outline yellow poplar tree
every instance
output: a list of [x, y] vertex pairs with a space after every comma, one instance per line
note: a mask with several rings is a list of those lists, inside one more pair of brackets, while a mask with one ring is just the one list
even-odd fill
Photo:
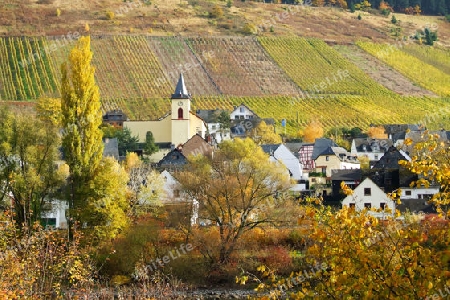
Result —
[[[121, 193], [126, 190], [126, 181], [116, 178], [125, 174], [120, 166], [112, 166], [110, 161], [102, 161], [103, 150], [102, 133], [100, 127], [102, 122], [101, 105], [99, 91], [94, 78], [95, 69], [91, 64], [93, 54], [90, 49], [90, 36], [80, 38], [69, 56], [69, 64], [64, 63], [61, 68], [62, 73], [61, 102], [63, 134], [62, 141], [64, 152], [64, 158], [69, 168], [69, 188], [68, 192], [69, 206], [69, 228], [74, 221], [79, 221], [94, 229], [101, 228], [94, 233], [99, 237], [111, 237], [126, 225], [124, 212], [127, 208], [123, 201], [126, 197], [126, 193]], [[111, 233], [105, 233], [105, 227], [111, 229]], [[89, 214], [95, 212], [95, 219]], [[110, 182], [101, 182], [101, 180]]]

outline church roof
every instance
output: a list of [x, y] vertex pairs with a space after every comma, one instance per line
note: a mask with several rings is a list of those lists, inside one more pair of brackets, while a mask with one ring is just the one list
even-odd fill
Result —
[[189, 99], [190, 97], [190, 96], [185, 85], [183, 76], [181, 73], [177, 84], [175, 90], [174, 94], [172, 94], [172, 99]]

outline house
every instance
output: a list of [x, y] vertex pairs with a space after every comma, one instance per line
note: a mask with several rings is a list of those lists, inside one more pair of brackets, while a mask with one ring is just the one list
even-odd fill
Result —
[[203, 119], [207, 125], [207, 131], [212, 140], [211, 139], [211, 143], [217, 144], [225, 140], [231, 139], [230, 128], [224, 128], [219, 121], [219, 116], [225, 112], [229, 117], [229, 113], [224, 110], [216, 109], [214, 110], [196, 110], [196, 115]]
[[404, 151], [400, 150], [393, 146], [391, 146], [388, 150], [369, 170], [365, 170], [364, 176], [369, 177], [381, 188], [386, 192], [391, 192], [403, 186], [408, 186], [412, 181], [417, 180], [417, 176], [398, 163], [402, 160], [410, 160], [410, 158]]
[[354, 156], [359, 157], [363, 156], [369, 158], [370, 161], [378, 161], [384, 154], [393, 144], [392, 140], [388, 139], [383, 139], [361, 138], [355, 138], [352, 142], [350, 154]]
[[187, 163], [188, 162], [186, 157], [182, 152], [180, 149], [176, 148], [166, 154], [157, 164], [157, 168], [160, 169], [175, 170], [184, 168], [184, 167]]
[[308, 170], [313, 170], [315, 166], [314, 161], [312, 158], [313, 151], [314, 147], [314, 143], [306, 143], [301, 145], [298, 151], [298, 154], [299, 160], [303, 170], [310, 171]]
[[346, 170], [333, 170], [331, 177], [332, 193], [332, 197], [334, 201], [342, 200], [345, 196], [341, 192], [341, 183], [344, 182], [349, 188], [354, 189], [359, 185], [362, 180], [363, 173], [361, 169], [348, 169]]
[[[388, 197], [383, 190], [378, 187], [370, 178], [366, 178], [353, 190], [353, 194], [346, 196], [342, 202], [342, 206], [352, 207], [357, 211], [361, 211], [365, 208], [371, 209], [373, 208], [383, 210], [379, 212], [371, 211], [369, 213], [377, 217], [384, 217], [390, 215], [392, 216], [395, 212], [396, 206], [395, 201]], [[389, 207], [390, 211], [391, 212], [383, 211]]]
[[62, 229], [67, 228], [67, 221], [65, 213], [69, 208], [67, 201], [57, 200], [59, 199], [54, 199], [45, 204], [46, 206], [41, 215], [41, 224], [46, 227], [58, 228]]
[[252, 111], [249, 107], [242, 103], [242, 104], [236, 107], [235, 106], [233, 110], [230, 114], [230, 119], [233, 120], [241, 120], [254, 119], [258, 118], [259, 119], [258, 115]]
[[302, 181], [303, 177], [302, 171], [299, 160], [294, 155], [285, 145], [281, 144], [268, 144], [260, 146], [265, 153], [269, 154], [273, 161], [279, 161], [284, 164], [289, 171], [290, 177], [295, 183], [291, 186], [291, 191], [302, 191], [306, 189], [306, 184]]
[[315, 160], [315, 166], [316, 172], [320, 172], [325, 173], [327, 178], [331, 178], [332, 170], [349, 169], [360, 169], [360, 164], [356, 157], [347, 152], [348, 151], [341, 147], [327, 147], [324, 151], [317, 156]]
[[393, 145], [397, 147], [397, 146], [402, 145], [405, 139], [406, 132], [411, 131], [415, 131], [420, 130], [420, 126], [416, 124], [386, 124], [382, 126], [385, 128], [385, 132], [388, 136], [388, 137], [393, 143]]
[[181, 151], [184, 156], [187, 157], [190, 155], [200, 155], [198, 154], [212, 158], [213, 154], [213, 147], [204, 139], [199, 135], [197, 134], [190, 138], [187, 142], [177, 148], [181, 150]]
[[164, 184], [163, 188], [164, 194], [162, 201], [168, 213], [168, 219], [172, 221], [173, 225], [177, 226], [179, 221], [183, 219], [191, 225], [198, 224], [199, 202], [195, 199], [190, 198], [187, 194], [183, 192], [180, 184], [170, 172], [166, 170], [162, 171], [160, 176], [163, 178]]
[[127, 116], [120, 110], [111, 110], [113, 111], [109, 111], [104, 115], [103, 116], [103, 123], [109, 124], [110, 125], [116, 128], [123, 128], [123, 123], [128, 120]]
[[117, 138], [107, 138], [103, 139], [104, 148], [103, 151], [103, 157], [105, 157], [109, 156], [113, 157], [117, 160], [119, 160], [118, 140]]
[[[191, 111], [191, 97], [186, 88], [183, 75], [181, 73], [175, 90], [171, 98], [171, 111], [169, 112], [158, 120], [140, 121], [126, 121], [123, 126], [129, 128], [133, 136], [138, 136], [140, 143], [144, 143], [147, 132], [152, 131], [156, 144], [169, 143], [175, 147], [186, 142], [195, 135], [198, 134], [203, 138], [205, 138], [207, 129], [206, 122]], [[165, 154], [170, 150], [166, 149]]]
[[[412, 143], [408, 145], [403, 144], [405, 143], [400, 144], [402, 150], [408, 154], [412, 154], [414, 148], [417, 143], [422, 141], [424, 140], [424, 136], [423, 136], [425, 132], [424, 130], [419, 130], [417, 131], [410, 131], [405, 133], [405, 139], [409, 139], [413, 142]], [[436, 131], [428, 131], [429, 136], [430, 135], [434, 135], [438, 136], [439, 141], [446, 142], [449, 140], [448, 137], [448, 132], [444, 130], [438, 130]]]

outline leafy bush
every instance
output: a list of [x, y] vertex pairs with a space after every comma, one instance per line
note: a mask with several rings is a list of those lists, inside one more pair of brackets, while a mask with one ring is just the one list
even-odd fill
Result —
[[114, 12], [110, 11], [108, 11], [107, 10], [106, 15], [107, 20], [113, 20], [115, 16]]
[[220, 5], [215, 5], [209, 13], [209, 17], [212, 18], [220, 18], [222, 17], [224, 13], [222, 7], [218, 6]]
[[395, 16], [396, 15], [392, 15], [391, 22], [393, 24], [397, 24], [397, 20]]

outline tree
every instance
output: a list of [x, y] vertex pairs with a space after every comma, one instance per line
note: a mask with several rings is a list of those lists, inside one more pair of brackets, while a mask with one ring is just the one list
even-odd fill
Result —
[[159, 149], [155, 142], [153, 135], [151, 131], [148, 131], [146, 134], [146, 141], [144, 147], [144, 154], [149, 155], [151, 155], [159, 151]]
[[117, 138], [118, 142], [118, 146], [119, 156], [126, 156], [128, 152], [134, 151], [138, 149], [139, 138], [136, 136], [132, 136], [130, 129], [126, 127], [122, 129], [120, 128], [116, 128], [110, 125], [102, 126], [103, 136], [106, 138]]
[[74, 222], [81, 222], [95, 234], [97, 238], [109, 238], [117, 234], [126, 223], [124, 213], [127, 209], [125, 194], [127, 180], [119, 165], [108, 158], [102, 159], [103, 149], [101, 125], [102, 119], [99, 91], [94, 78], [95, 69], [91, 65], [92, 55], [89, 37], [81, 37], [69, 55], [69, 64], [63, 63], [61, 70], [62, 74], [61, 101], [63, 133], [62, 142], [66, 162], [69, 167], [68, 189], [69, 211], [69, 234]]
[[230, 256], [233, 252], [238, 241], [243, 234], [262, 224], [273, 221], [268, 213], [270, 205], [275, 200], [276, 196], [286, 190], [289, 184], [289, 177], [284, 166], [278, 163], [270, 161], [268, 156], [250, 138], [222, 142], [212, 159], [202, 156], [195, 156], [189, 157], [188, 171], [180, 172], [176, 176], [184, 191], [190, 196], [198, 200], [200, 205], [199, 218], [210, 221], [217, 226], [218, 253], [214, 254], [203, 252], [212, 262], [222, 264], [229, 261]]
[[425, 28], [425, 36], [426, 44], [432, 46], [437, 39], [437, 33], [435, 30], [434, 32], [429, 29], [430, 28]]
[[312, 120], [305, 129], [304, 131], [303, 140], [306, 142], [311, 143], [315, 141], [315, 139], [320, 138], [322, 137], [324, 132], [323, 129], [322, 125], [319, 121], [315, 120]]
[[51, 121], [45, 122], [29, 112], [25, 112], [13, 114], [3, 107], [0, 113], [0, 162], [1, 166], [0, 170], [1, 190], [1, 199], [12, 197], [12, 203], [15, 214], [15, 220], [19, 226], [30, 226], [36, 221], [40, 221], [42, 212], [49, 208], [50, 201], [49, 197], [53, 195], [63, 182], [63, 174], [59, 172], [56, 162], [60, 157], [58, 149], [59, 139], [56, 127], [52, 125]]
[[217, 122], [219, 123], [221, 136], [221, 140], [223, 140], [224, 135], [225, 131], [229, 130], [231, 125], [231, 121], [230, 116], [225, 110], [222, 110], [217, 118]]
[[150, 165], [143, 163], [135, 153], [127, 153], [124, 166], [129, 178], [128, 186], [129, 190], [129, 199], [131, 207], [130, 213], [134, 219], [145, 213], [150, 213], [154, 215], [157, 215], [161, 213], [162, 203], [162, 199], [165, 194], [164, 188], [164, 183], [159, 173], [151, 169]]
[[[419, 187], [423, 186], [427, 187], [431, 184], [439, 185], [440, 191], [431, 198], [430, 202], [436, 206], [440, 215], [446, 218], [450, 218], [450, 167], [448, 163], [450, 160], [450, 148], [448, 143], [441, 141], [439, 135], [430, 134], [426, 131], [422, 136], [422, 141], [416, 144], [413, 151], [410, 162], [405, 161], [401, 161], [401, 164], [405, 166], [411, 171], [419, 176], [419, 178], [412, 186]], [[405, 141], [405, 145], [412, 145], [412, 140], [408, 139]]]
[[275, 133], [275, 131], [273, 125], [268, 125], [263, 121], [262, 121], [255, 127], [257, 128], [252, 129], [249, 134], [249, 137], [253, 139], [255, 143], [259, 145], [266, 144], [277, 144], [282, 142], [281, 136]]
[[376, 127], [369, 127], [367, 133], [370, 138], [377, 139], [387, 139], [388, 137], [386, 133], [385, 132], [385, 128], [382, 126], [378, 126]]

